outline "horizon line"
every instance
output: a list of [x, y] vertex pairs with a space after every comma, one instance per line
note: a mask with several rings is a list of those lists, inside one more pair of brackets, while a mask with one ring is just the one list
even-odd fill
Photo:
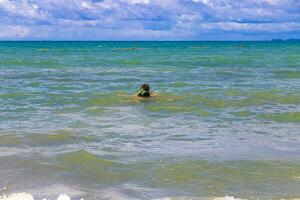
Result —
[[0, 38], [0, 42], [273, 42], [280, 41], [284, 42], [295, 41], [300, 41], [300, 38], [279, 39], [276, 38], [272, 39], [266, 40], [50, 40], [52, 39], [48, 40], [1, 40]]

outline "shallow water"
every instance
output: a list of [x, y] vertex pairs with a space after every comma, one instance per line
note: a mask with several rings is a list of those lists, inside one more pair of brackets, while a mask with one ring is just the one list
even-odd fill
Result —
[[[166, 197], [177, 197], [210, 198], [230, 196], [245, 199], [289, 199], [300, 198], [300, 43], [294, 42], [0, 42], [0, 188], [6, 187], [0, 194], [8, 194], [20, 192], [31, 194], [37, 199], [47, 198], [54, 199], [64, 192], [74, 199], [158, 199]], [[132, 96], [142, 82], [148, 82], [158, 96], [142, 102]]]

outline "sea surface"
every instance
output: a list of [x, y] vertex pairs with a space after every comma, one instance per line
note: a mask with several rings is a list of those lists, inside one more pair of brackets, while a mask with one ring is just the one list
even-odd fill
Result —
[[[300, 198], [300, 42], [0, 42], [0, 199], [13, 199], [13, 196], [32, 196], [36, 200], [44, 198], [54, 200], [60, 195], [73, 200], [124, 199], [226, 199], [293, 199]], [[143, 82], [150, 84], [151, 90], [158, 95], [147, 99], [136, 98], [134, 94]]]

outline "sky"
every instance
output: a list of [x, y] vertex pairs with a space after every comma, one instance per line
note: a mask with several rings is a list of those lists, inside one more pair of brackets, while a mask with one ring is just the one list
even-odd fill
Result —
[[290, 38], [300, 38], [300, 0], [0, 0], [0, 40], [269, 40], [275, 38], [285, 39]]

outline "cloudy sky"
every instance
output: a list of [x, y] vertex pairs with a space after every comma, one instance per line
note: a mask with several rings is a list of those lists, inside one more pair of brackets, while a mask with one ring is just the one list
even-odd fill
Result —
[[300, 38], [300, 0], [0, 0], [0, 40], [7, 40], [263, 40], [275, 38]]

